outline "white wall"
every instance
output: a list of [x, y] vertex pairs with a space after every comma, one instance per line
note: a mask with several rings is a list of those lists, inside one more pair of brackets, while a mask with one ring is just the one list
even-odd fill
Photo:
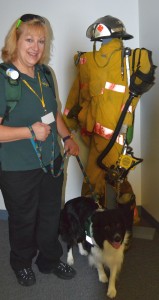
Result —
[[144, 159], [144, 163], [142, 167], [142, 179], [141, 183], [142, 193], [142, 204], [145, 209], [159, 222], [159, 185], [158, 181], [159, 175], [159, 40], [158, 36], [159, 20], [158, 14], [159, 8], [159, 4], [158, 0], [140, 0], [139, 3], [140, 25], [140, 46], [145, 47], [152, 50], [154, 64], [158, 66], [156, 73], [156, 80], [155, 86], [151, 89], [149, 93], [145, 94], [141, 102], [141, 149], [142, 155]]
[[[50, 22], [52, 26], [54, 34], [53, 53], [50, 63], [50, 66], [54, 69], [58, 85], [59, 95], [63, 110], [69, 90], [75, 77], [75, 67], [73, 61], [73, 57], [77, 50], [86, 51], [92, 51], [92, 43], [87, 39], [85, 34], [88, 26], [98, 18], [108, 14], [116, 17], [122, 20], [127, 28], [127, 32], [133, 35], [135, 39], [125, 42], [125, 45], [134, 48], [139, 46], [138, 8], [138, 0], [117, 0], [113, 1], [101, 0], [96, 1], [94, 0], [83, 0], [79, 1], [75, 0], [49, 0], [45, 1], [41, 0], [36, 1], [30, 0], [9, 0], [1, 2], [1, 11], [4, 17], [0, 19], [0, 26], [1, 30], [0, 41], [0, 48], [2, 48], [4, 38], [12, 23], [24, 13], [32, 13], [39, 14], [47, 18]], [[81, 187], [83, 176], [75, 158], [70, 158], [67, 171], [67, 182], [65, 192], [65, 199], [66, 201], [72, 197], [80, 195]], [[130, 175], [131, 182], [137, 197], [138, 204], [141, 204], [141, 181], [140, 174], [141, 168], [140, 165]], [[139, 118], [140, 114], [140, 107], [138, 106], [136, 115], [135, 134], [133, 144], [134, 152], [135, 156], [140, 157], [140, 122]], [[85, 159], [83, 149], [81, 145], [81, 155], [83, 162]], [[2, 198], [0, 195], [0, 209], [4, 207]]]

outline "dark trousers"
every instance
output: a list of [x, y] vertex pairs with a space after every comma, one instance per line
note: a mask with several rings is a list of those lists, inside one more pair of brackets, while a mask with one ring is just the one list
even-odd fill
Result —
[[[25, 171], [2, 171], [0, 176], [1, 184], [1, 188], [6, 208], [8, 212], [9, 232], [9, 237], [11, 250], [10, 255], [10, 261], [11, 265], [14, 270], [31, 266], [33, 257], [36, 256], [38, 249], [37, 265], [42, 269], [50, 269], [53, 264], [58, 262], [63, 253], [61, 245], [58, 239], [58, 230], [61, 205], [61, 201], [63, 178], [63, 173], [58, 177], [54, 179], [49, 170], [48, 173], [44, 173], [42, 169], [35, 169], [37, 170]], [[61, 161], [61, 156], [55, 160], [55, 172], [59, 169]]]

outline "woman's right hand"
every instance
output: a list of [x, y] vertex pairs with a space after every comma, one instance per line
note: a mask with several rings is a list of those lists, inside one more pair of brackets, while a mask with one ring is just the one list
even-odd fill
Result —
[[33, 130], [35, 134], [37, 140], [40, 141], [45, 141], [47, 138], [51, 131], [51, 129], [50, 125], [45, 124], [40, 122], [37, 122], [33, 124], [32, 127]]

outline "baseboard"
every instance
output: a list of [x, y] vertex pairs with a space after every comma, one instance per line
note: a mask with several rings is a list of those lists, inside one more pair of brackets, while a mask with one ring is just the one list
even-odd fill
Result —
[[150, 224], [159, 231], [159, 222], [155, 219], [151, 216], [153, 215], [150, 215], [141, 205], [141, 216]]
[[[139, 206], [137, 207], [138, 209], [139, 216], [141, 216], [150, 224], [158, 230], [159, 230], [159, 222], [152, 217], [142, 206]], [[8, 218], [8, 214], [6, 210], [1, 210], [0, 208], [0, 220], [7, 220]]]

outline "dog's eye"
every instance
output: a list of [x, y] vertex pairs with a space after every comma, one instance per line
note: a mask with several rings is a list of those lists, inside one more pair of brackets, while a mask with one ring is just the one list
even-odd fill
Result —
[[105, 231], [110, 231], [110, 227], [111, 226], [107, 225], [104, 227]]

